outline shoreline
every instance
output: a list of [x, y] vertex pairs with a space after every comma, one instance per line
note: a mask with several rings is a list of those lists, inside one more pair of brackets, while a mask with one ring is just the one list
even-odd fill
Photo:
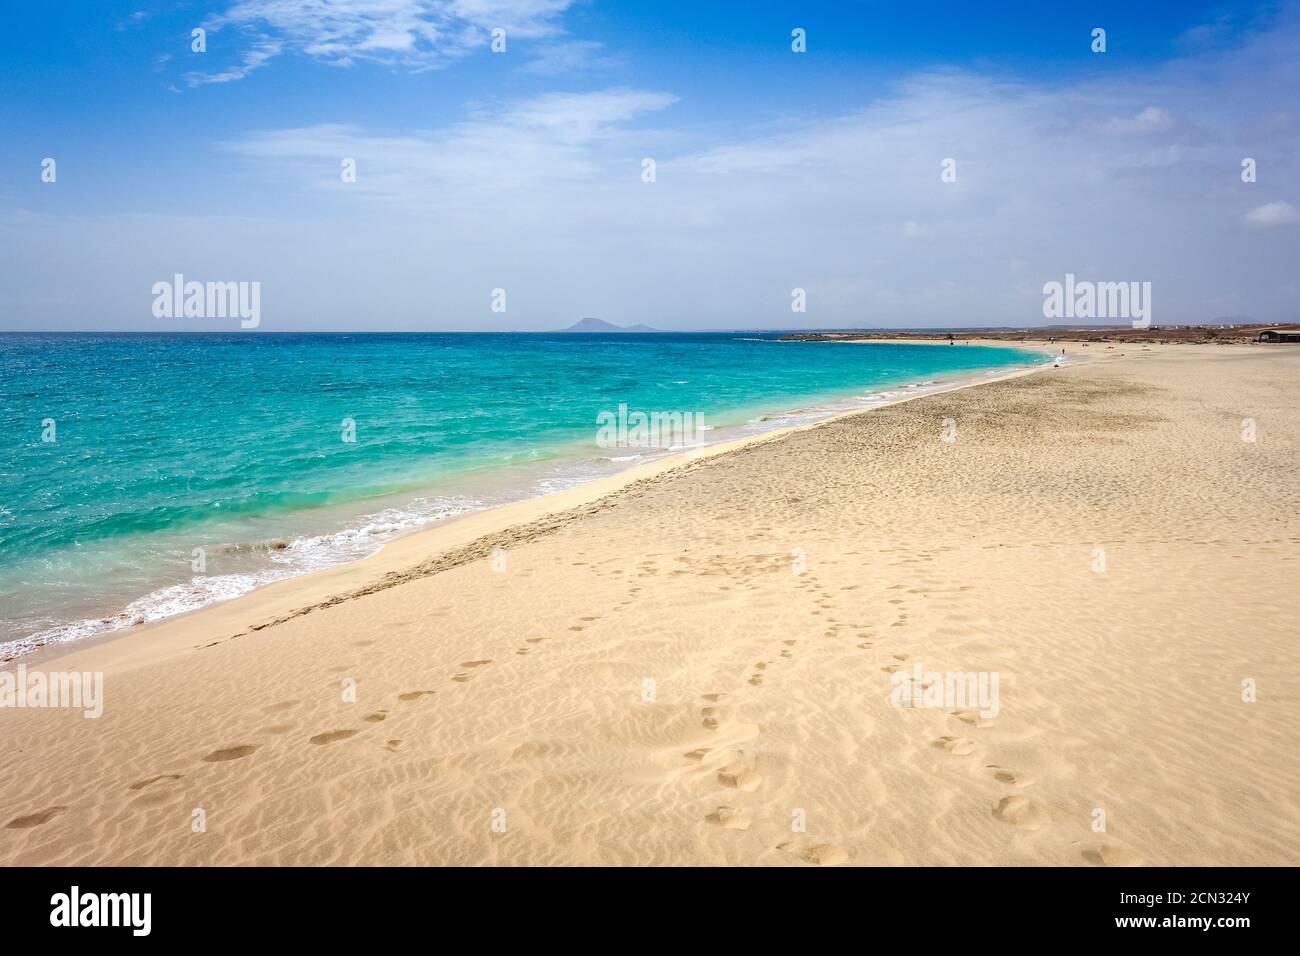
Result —
[[[385, 561], [381, 570], [371, 564], [389, 555], [395, 564], [415, 562], [422, 550], [444, 551], [465, 545], [516, 524], [530, 522], [564, 510], [585, 505], [637, 482], [653, 478], [677, 468], [848, 417], [935, 395], [1038, 372], [1054, 367], [1045, 363], [992, 374], [985, 372], [928, 389], [917, 387], [914, 392], [865, 407], [836, 412], [816, 420], [772, 429], [666, 454], [554, 492], [518, 499], [449, 517], [425, 527], [417, 527], [384, 541], [374, 553], [322, 569], [293, 574], [258, 586], [234, 598], [214, 602], [157, 620], [116, 628], [65, 641], [49, 641], [0, 663], [0, 672], [22, 664], [29, 667], [55, 663], [80, 652], [88, 652], [127, 640], [138, 640], [178, 622], [188, 622], [210, 614], [215, 625], [218, 610], [243, 611], [264, 595], [272, 620], [283, 620], [288, 588], [301, 584], [305, 593], [317, 597], [320, 587], [312, 587], [327, 577], [346, 589], [349, 569], [356, 569], [355, 589], [373, 585], [371, 578], [397, 571]], [[469, 542], [458, 532], [465, 522], [477, 528]], [[1054, 350], [1032, 346], [1020, 350], [1054, 357]], [[881, 387], [881, 392], [897, 392], [908, 385]], [[1009, 348], [1008, 344], [989, 339], [988, 347]], [[918, 339], [915, 343], [895, 341], [885, 344], [940, 344]], [[1074, 355], [1072, 365], [1089, 357]], [[874, 344], [855, 340], [851, 344]]]

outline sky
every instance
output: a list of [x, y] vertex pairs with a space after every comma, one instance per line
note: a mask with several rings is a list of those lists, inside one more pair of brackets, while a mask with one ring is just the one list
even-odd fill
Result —
[[[221, 0], [217, 2], [9, 0], [0, 17], [0, 330], [239, 330], [236, 318], [155, 315], [155, 282], [258, 282], [261, 332], [374, 330], [538, 331], [564, 327], [585, 316], [670, 330], [1044, 325], [1044, 284], [1055, 281], [1150, 282], [1153, 324], [1300, 320], [1300, 2], [1009, 3], [815, 3], [605, 0]], [[1105, 52], [1093, 52], [1095, 29], [1105, 30]]]

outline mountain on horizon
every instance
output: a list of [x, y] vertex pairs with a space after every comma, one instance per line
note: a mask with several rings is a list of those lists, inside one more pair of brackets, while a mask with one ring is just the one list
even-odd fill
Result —
[[566, 329], [556, 330], [560, 332], [600, 333], [637, 332], [653, 332], [660, 331], [642, 324], [625, 327], [621, 327], [594, 317], [584, 317]]

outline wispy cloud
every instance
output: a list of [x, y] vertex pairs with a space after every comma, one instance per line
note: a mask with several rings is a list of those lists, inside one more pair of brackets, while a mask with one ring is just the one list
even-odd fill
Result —
[[1277, 201], [1261, 205], [1249, 210], [1245, 217], [1247, 223], [1254, 227], [1265, 228], [1300, 224], [1300, 209], [1290, 203], [1283, 201]]
[[504, 28], [508, 39], [533, 39], [553, 36], [560, 32], [559, 18], [574, 0], [241, 0], [203, 23], [210, 33], [232, 28], [255, 37], [253, 49], [244, 51], [240, 64], [210, 75], [191, 74], [191, 85], [240, 79], [282, 51], [294, 52], [339, 67], [367, 61], [418, 71], [440, 67], [486, 45], [493, 29]]
[[622, 56], [606, 54], [604, 44], [593, 41], [578, 41], [548, 43], [541, 47], [533, 58], [520, 67], [523, 72], [541, 76], [574, 75], [581, 72], [613, 69], [625, 65]]
[[349, 125], [327, 124], [265, 132], [226, 145], [229, 150], [261, 164], [270, 175], [315, 189], [344, 189], [338, 171], [342, 158], [356, 159], [360, 174], [346, 189], [404, 208], [495, 208], [499, 202], [516, 203], [520, 192], [548, 191], [596, 182], [612, 174], [612, 144], [621, 138], [622, 125], [642, 115], [668, 108], [677, 97], [658, 91], [615, 89], [583, 94], [547, 93], [480, 114], [448, 128], [381, 136]]
[[1159, 107], [1148, 106], [1132, 117], [1113, 117], [1104, 121], [1099, 127], [1105, 131], [1122, 135], [1158, 133], [1169, 131], [1174, 125], [1174, 119], [1168, 111]]
[[123, 19], [118, 21], [113, 28], [115, 32], [120, 32], [140, 26], [146, 23], [150, 18], [150, 13], [146, 11], [136, 11], [131, 13]]
[[191, 72], [186, 74], [186, 81], [191, 87], [209, 84], [226, 83], [242, 79], [255, 70], [265, 65], [282, 51], [283, 44], [273, 40], [261, 40], [253, 47], [243, 52], [240, 63], [216, 73]]

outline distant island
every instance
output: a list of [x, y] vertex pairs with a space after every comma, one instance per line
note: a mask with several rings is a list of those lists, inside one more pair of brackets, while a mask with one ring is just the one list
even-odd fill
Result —
[[661, 331], [641, 324], [625, 327], [621, 327], [597, 318], [587, 317], [581, 319], [568, 328], [556, 331], [571, 333], [616, 333], [639, 332], [654, 332]]

